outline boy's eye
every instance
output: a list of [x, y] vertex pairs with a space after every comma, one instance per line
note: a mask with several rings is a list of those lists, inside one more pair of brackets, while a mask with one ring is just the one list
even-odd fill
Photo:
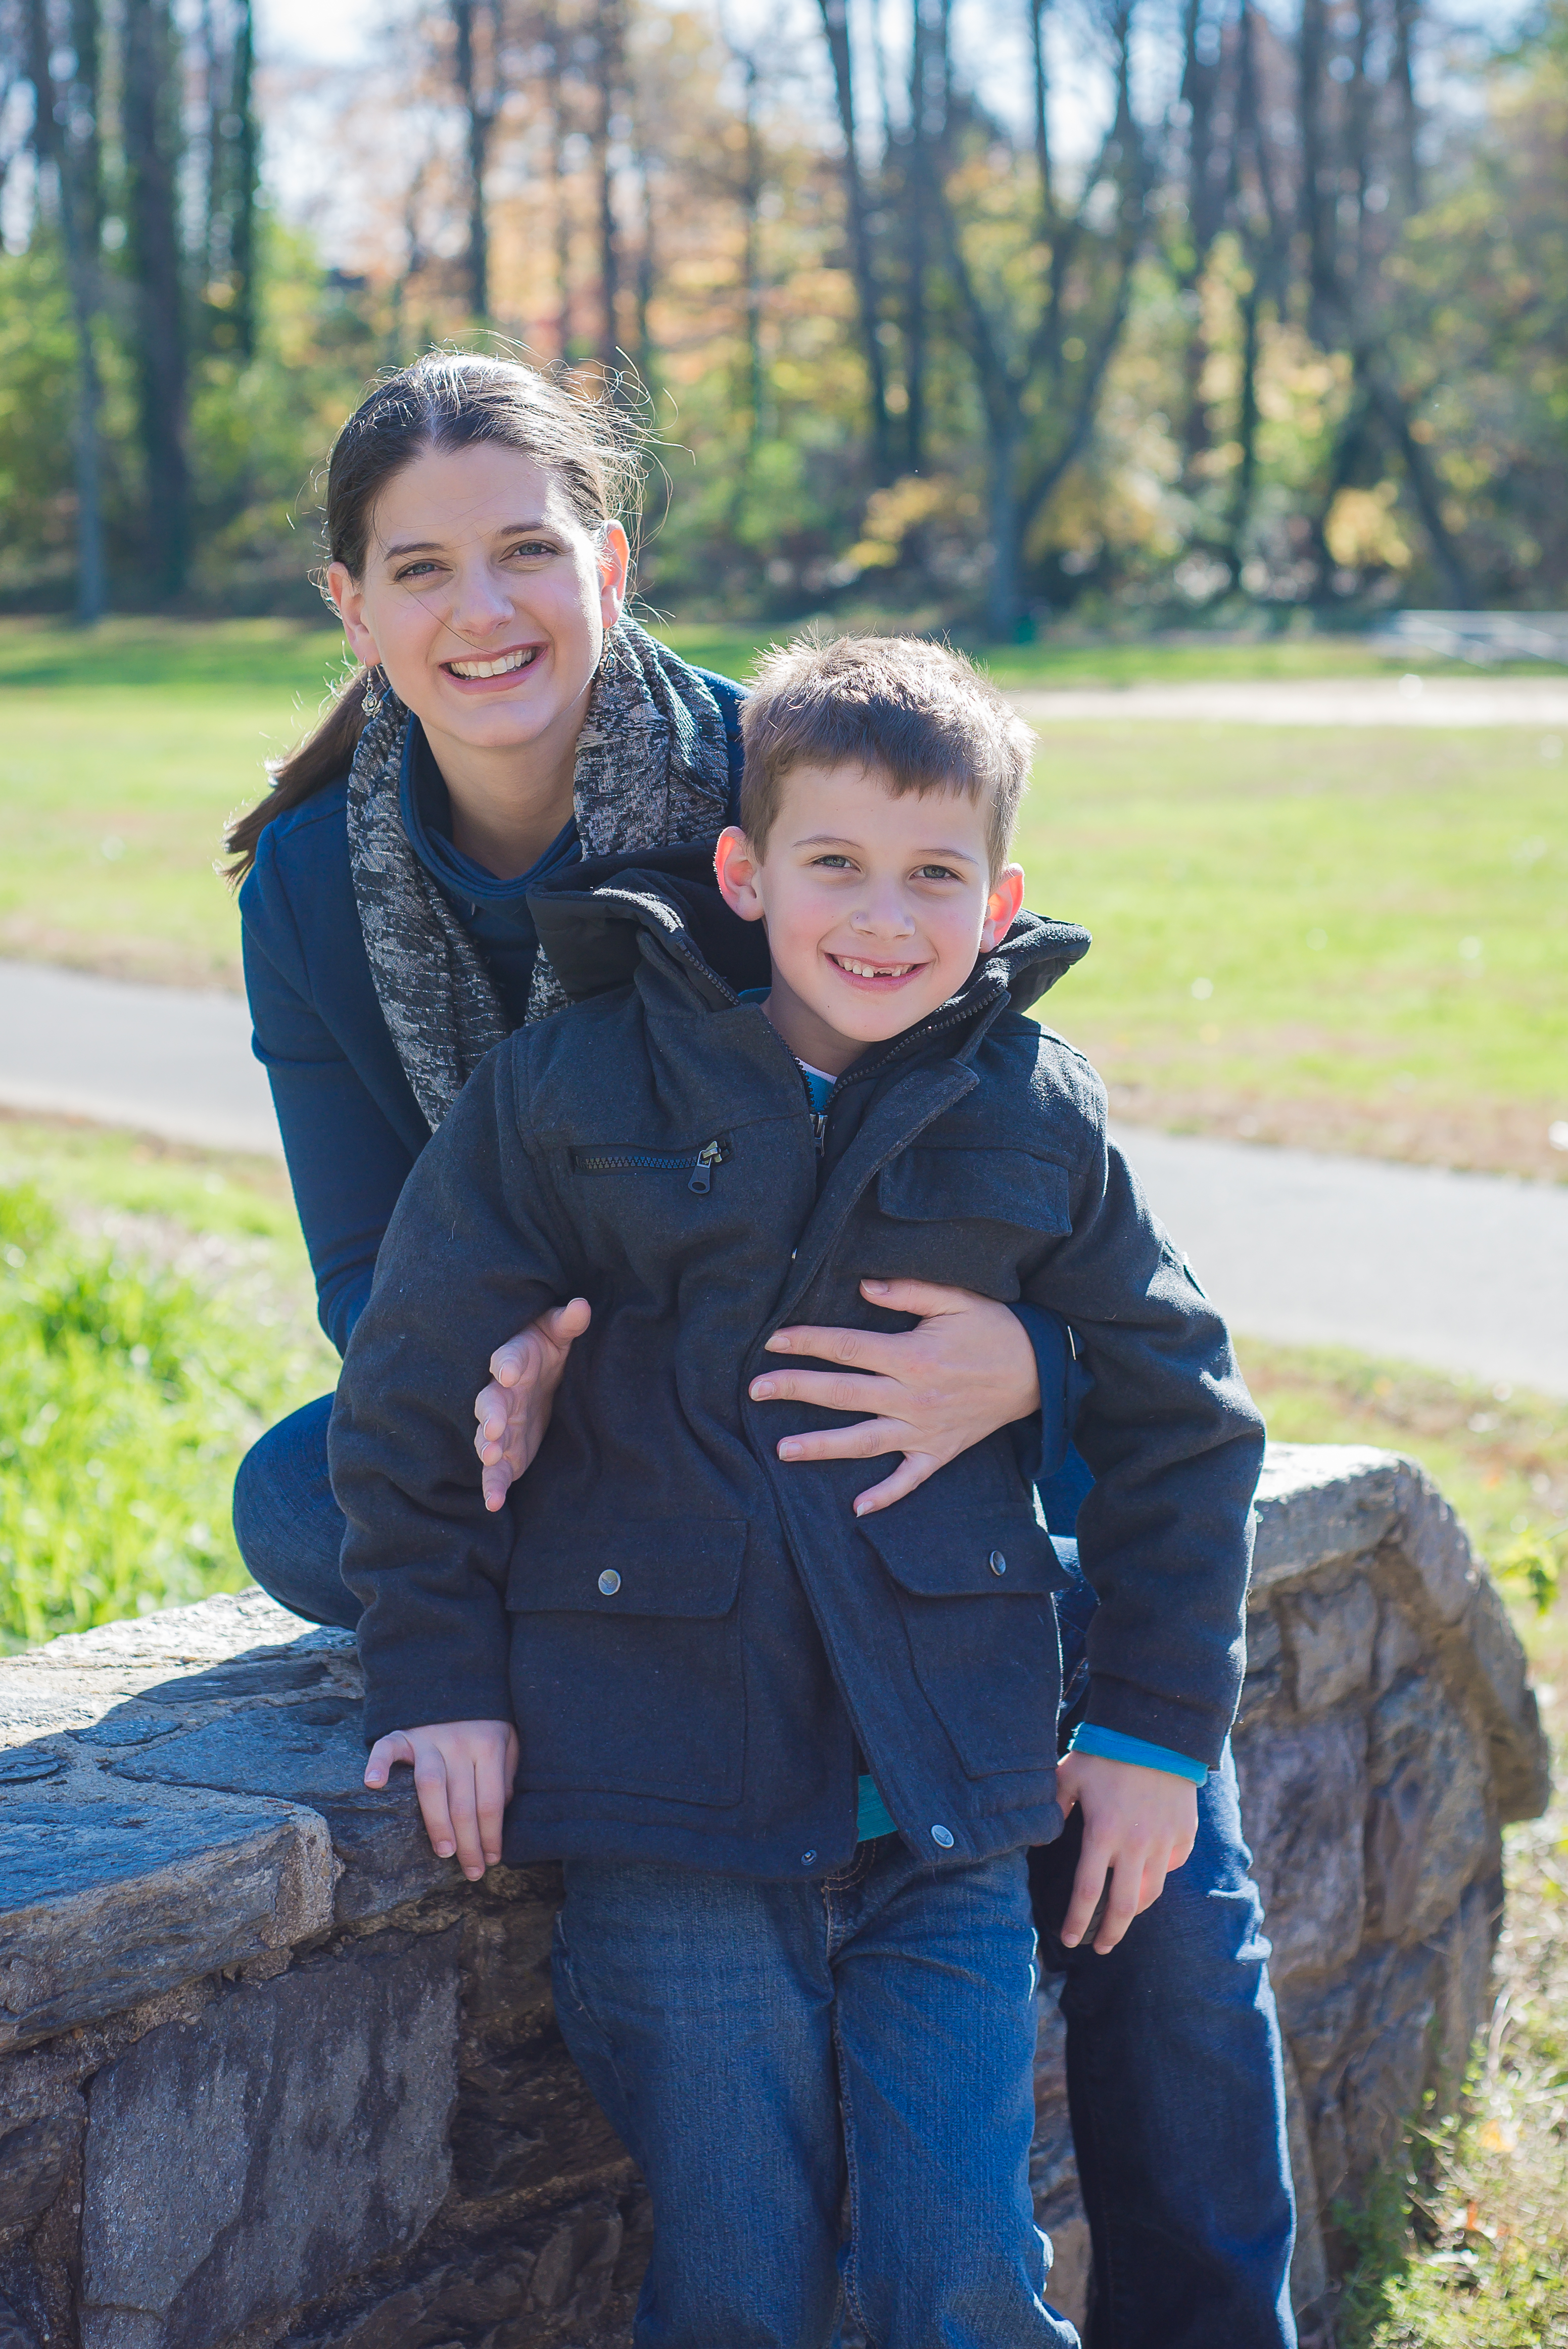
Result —
[[960, 877], [953, 869], [940, 864], [930, 864], [918, 868], [914, 877], [932, 881], [955, 880]]
[[846, 854], [838, 852], [823, 853], [811, 861], [815, 866], [830, 869], [851, 869], [851, 860]]

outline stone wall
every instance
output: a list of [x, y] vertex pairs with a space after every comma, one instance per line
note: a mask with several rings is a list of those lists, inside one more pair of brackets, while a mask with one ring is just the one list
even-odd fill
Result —
[[[547, 1982], [553, 1870], [497, 1870], [478, 1889], [428, 1852], [405, 1773], [380, 1796], [364, 1791], [354, 1649], [250, 1594], [67, 1638], [0, 1665], [0, 2349], [540, 2349], [623, 2344], [649, 2234], [646, 2196], [579, 2082], [553, 2028]], [[1305, 2219], [1295, 2283], [1304, 2311], [1327, 2308], [1336, 2247], [1326, 2211], [1392, 2149], [1429, 2081], [1457, 2078], [1481, 2011], [1501, 1897], [1498, 1825], [1543, 1803], [1544, 1753], [1518, 1645], [1452, 1515], [1414, 1466], [1387, 1454], [1274, 1448], [1263, 1488], [1250, 1671], [1236, 1745], [1291, 2049], [1292, 2149]], [[1052, 2297], [1081, 2311], [1090, 2278], [1067, 2127], [1060, 2015], [1042, 1998], [1035, 2189], [1058, 2254]]]

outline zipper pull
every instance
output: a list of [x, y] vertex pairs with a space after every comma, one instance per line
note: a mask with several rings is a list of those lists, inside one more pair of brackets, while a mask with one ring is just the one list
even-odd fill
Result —
[[819, 1155], [822, 1154], [825, 1145], [825, 1135], [827, 1120], [825, 1112], [814, 1112], [812, 1116], [812, 1127], [816, 1151]]
[[705, 1195], [711, 1191], [713, 1169], [721, 1162], [724, 1154], [719, 1141], [714, 1140], [706, 1144], [697, 1154], [688, 1186], [693, 1193]]

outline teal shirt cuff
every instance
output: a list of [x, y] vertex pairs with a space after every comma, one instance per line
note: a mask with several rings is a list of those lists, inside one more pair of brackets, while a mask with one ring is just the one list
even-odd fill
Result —
[[1175, 1775], [1199, 1785], [1205, 1782], [1209, 1774], [1207, 1766], [1184, 1754], [1105, 1727], [1085, 1723], [1076, 1728], [1068, 1749]]

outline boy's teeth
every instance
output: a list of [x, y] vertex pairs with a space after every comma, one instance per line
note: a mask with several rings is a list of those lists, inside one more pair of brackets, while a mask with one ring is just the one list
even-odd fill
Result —
[[890, 976], [903, 976], [910, 967], [906, 965], [886, 966], [872, 966], [839, 956], [840, 965], [853, 975], [871, 977]]
[[519, 668], [531, 661], [535, 649], [531, 647], [510, 653], [491, 661], [474, 660], [452, 662], [448, 665], [455, 675], [467, 679], [483, 678], [501, 675]]

